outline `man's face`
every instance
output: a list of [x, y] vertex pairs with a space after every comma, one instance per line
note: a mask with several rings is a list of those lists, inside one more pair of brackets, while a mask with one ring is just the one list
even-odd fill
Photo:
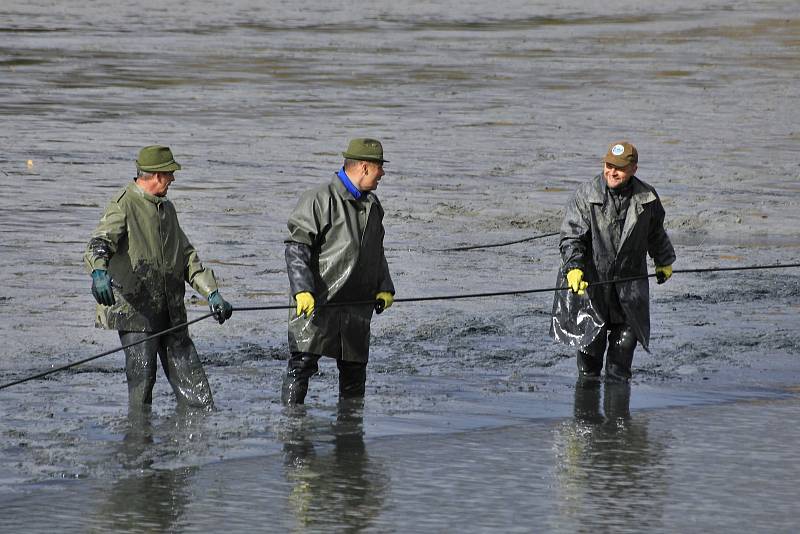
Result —
[[382, 163], [378, 163], [366, 161], [360, 161], [358, 168], [358, 176], [353, 178], [353, 182], [361, 192], [372, 191], [376, 189], [381, 178], [384, 174], [383, 165]]
[[152, 185], [153, 196], [163, 197], [166, 196], [170, 184], [175, 180], [173, 172], [168, 172], [162, 173], [160, 172], [153, 175], [154, 182]]
[[604, 162], [603, 175], [605, 180], [609, 188], [616, 189], [625, 185], [635, 173], [637, 169], [637, 165], [632, 163], [625, 167], [618, 167]]

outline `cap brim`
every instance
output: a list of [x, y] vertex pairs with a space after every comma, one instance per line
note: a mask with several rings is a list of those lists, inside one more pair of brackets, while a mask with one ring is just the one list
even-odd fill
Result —
[[603, 158], [604, 163], [607, 163], [617, 167], [627, 167], [628, 165], [636, 163], [635, 161], [630, 161], [624, 158], [617, 157], [612, 155], [608, 155]]

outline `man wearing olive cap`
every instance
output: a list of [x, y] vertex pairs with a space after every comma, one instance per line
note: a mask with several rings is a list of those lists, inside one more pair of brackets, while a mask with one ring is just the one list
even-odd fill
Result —
[[[168, 146], [153, 145], [141, 149], [136, 163], [137, 175], [108, 205], [86, 248], [84, 259], [92, 278], [92, 292], [97, 302], [96, 326], [117, 330], [123, 345], [134, 343], [187, 321], [184, 303], [185, 283], [189, 284], [206, 299], [220, 324], [232, 315], [232, 306], [221, 297], [213, 271], [203, 266], [197, 253], [180, 227], [174, 206], [166, 197], [169, 186], [174, 180], [174, 172], [181, 169]], [[183, 327], [154, 339], [135, 344], [125, 349], [130, 409], [149, 408], [152, 403], [152, 392], [156, 379], [156, 355], [160, 356], [162, 366], [181, 406], [208, 409], [213, 407], [212, 393], [187, 328]]]
[[647, 275], [647, 255], [654, 259], [657, 282], [662, 284], [671, 276], [675, 253], [664, 227], [665, 212], [655, 189], [635, 176], [638, 166], [638, 152], [631, 143], [620, 141], [611, 144], [603, 160], [603, 171], [591, 180], [580, 185], [568, 203], [561, 229], [560, 246], [562, 264], [559, 273], [559, 285], [565, 280], [571, 291], [558, 291], [555, 296], [550, 334], [556, 340], [578, 347], [577, 358], [578, 373], [581, 379], [591, 379], [600, 377], [605, 352], [606, 380], [628, 382], [631, 377], [631, 365], [637, 341], [647, 350], [650, 332], [649, 309], [649, 284], [647, 278], [597, 285], [592, 283]]
[[[285, 252], [292, 301], [296, 308], [290, 314], [288, 331], [290, 355], [282, 387], [282, 402], [287, 405], [303, 404], [308, 388], [308, 379], [318, 371], [318, 359], [323, 355], [335, 358], [339, 372], [339, 398], [364, 398], [372, 313], [374, 308], [379, 313], [393, 304], [394, 289], [383, 248], [384, 228], [382, 223], [384, 212], [374, 191], [383, 175], [383, 147], [377, 139], [360, 138], [351, 140], [344, 155], [344, 164], [329, 183], [318, 186], [304, 193], [289, 218]], [[362, 305], [341, 305], [341, 303], [361, 301]]]

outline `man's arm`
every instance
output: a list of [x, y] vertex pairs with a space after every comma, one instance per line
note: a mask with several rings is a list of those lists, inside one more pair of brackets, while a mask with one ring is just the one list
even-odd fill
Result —
[[586, 214], [587, 208], [585, 204], [580, 198], [577, 191], [566, 205], [565, 216], [562, 223], [559, 247], [565, 272], [575, 269], [585, 270], [588, 256], [592, 252], [588, 249], [591, 245], [591, 226]]
[[184, 262], [184, 279], [188, 283], [200, 294], [205, 298], [219, 289], [213, 270], [205, 267], [202, 263], [197, 252], [181, 228], [178, 225], [179, 238], [182, 245]]
[[675, 252], [664, 226], [665, 211], [658, 197], [653, 204], [653, 215], [648, 236], [648, 253], [653, 259], [657, 266], [668, 266], [673, 264], [676, 258]]
[[98, 225], [92, 234], [85, 250], [84, 261], [88, 271], [101, 270], [107, 270], [112, 256], [116, 253], [119, 241], [126, 235], [127, 230], [125, 213], [116, 201], [111, 201], [107, 207]]

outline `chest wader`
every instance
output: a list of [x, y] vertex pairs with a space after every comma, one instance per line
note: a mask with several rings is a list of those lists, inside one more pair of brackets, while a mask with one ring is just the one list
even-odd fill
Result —
[[[160, 357], [163, 370], [176, 396], [179, 406], [211, 410], [213, 404], [211, 389], [194, 345], [188, 334], [188, 330], [178, 330], [124, 349], [126, 357], [126, 372], [129, 394], [129, 408], [134, 409], [148, 408], [152, 403], [152, 391], [156, 381], [157, 362], [156, 357]], [[119, 331], [121, 344], [126, 345], [152, 335], [152, 332], [137, 332]]]

